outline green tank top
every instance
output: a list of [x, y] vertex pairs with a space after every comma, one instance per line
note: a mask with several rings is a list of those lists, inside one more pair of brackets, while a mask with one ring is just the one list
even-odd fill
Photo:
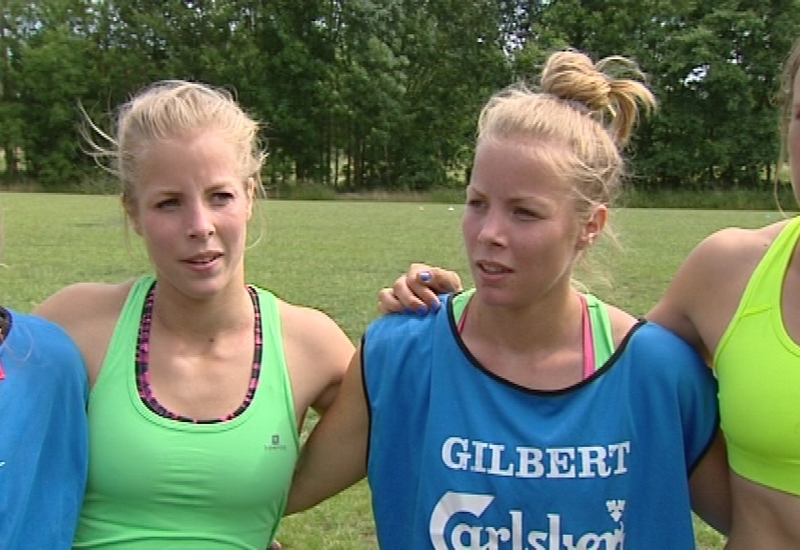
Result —
[[[615, 350], [611, 324], [606, 305], [592, 294], [583, 294], [585, 308], [588, 313], [588, 322], [590, 327], [593, 350], [593, 359], [592, 371], [601, 368], [613, 354]], [[472, 288], [453, 296], [453, 311], [455, 322], [458, 324], [470, 299], [476, 290]]]
[[134, 283], [120, 315], [99, 375], [89, 397], [90, 453], [89, 481], [74, 544], [74, 548], [135, 549], [265, 549], [274, 535], [283, 512], [299, 447], [291, 388], [287, 373], [276, 298], [266, 290], [256, 289], [263, 331], [261, 368], [252, 402], [237, 416], [227, 421], [205, 424], [176, 421], [159, 415], [146, 406], [138, 393], [135, 375], [137, 338], [145, 297], [155, 279], [146, 276]]
[[719, 384], [721, 427], [725, 436], [730, 466], [738, 475], [769, 487], [800, 496], [800, 371], [800, 346], [791, 339], [784, 326], [780, 304], [783, 280], [800, 234], [800, 217], [796, 217], [785, 226], [774, 240], [751, 276], [733, 318], [723, 334], [715, 352], [714, 365]]

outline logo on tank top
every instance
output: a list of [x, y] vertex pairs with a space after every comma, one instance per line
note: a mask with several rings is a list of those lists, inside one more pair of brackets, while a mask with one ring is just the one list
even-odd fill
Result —
[[286, 451], [286, 445], [281, 442], [281, 438], [280, 434], [273, 434], [270, 439], [269, 443], [264, 444], [264, 449], [267, 451]]
[[612, 528], [597, 532], [568, 533], [560, 514], [547, 512], [544, 517], [538, 520], [523, 516], [524, 510], [507, 510], [508, 519], [496, 518], [497, 525], [488, 525], [480, 518], [495, 499], [494, 495], [446, 492], [434, 507], [429, 524], [429, 537], [434, 550], [464, 550], [468, 549], [499, 550], [618, 550], [624, 549], [625, 531], [622, 517], [626, 504], [624, 500], [606, 500], [607, 511], [614, 524]]

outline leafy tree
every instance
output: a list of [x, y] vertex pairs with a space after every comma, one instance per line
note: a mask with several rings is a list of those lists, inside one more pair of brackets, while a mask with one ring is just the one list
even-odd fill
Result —
[[4, 155], [5, 177], [6, 181], [18, 181], [22, 175], [20, 170], [23, 159], [21, 153], [23, 145], [23, 105], [16, 85], [19, 79], [18, 73], [20, 69], [20, 50], [22, 41], [20, 23], [22, 21], [23, 3], [17, 0], [9, 0], [0, 9], [0, 56], [0, 147]]
[[466, 3], [453, 0], [432, 3], [421, 0], [404, 0], [405, 25], [401, 27], [399, 53], [408, 60], [407, 83], [403, 118], [390, 144], [389, 162], [396, 174], [396, 186], [407, 189], [428, 189], [435, 186], [451, 185], [463, 181], [462, 169], [468, 164], [473, 143], [478, 110], [492, 92], [510, 82], [510, 65], [503, 49], [503, 37], [498, 23], [500, 15], [496, 1], [486, 0]]
[[616, 53], [634, 58], [648, 74], [661, 106], [658, 114], [642, 124], [630, 148], [635, 185], [644, 188], [755, 186], [773, 173], [777, 149], [775, 94], [780, 65], [800, 25], [800, 0], [478, 0], [466, 3], [455, 0], [208, 0], [6, 0], [0, 7], [0, 143], [12, 172], [17, 151], [24, 151], [26, 173], [52, 190], [79, 182], [88, 162], [77, 139], [78, 102], [105, 127], [109, 110], [148, 83], [165, 78], [194, 79], [229, 88], [255, 117], [264, 121], [271, 157], [264, 175], [271, 186], [316, 184], [334, 190], [398, 189], [419, 190], [462, 184], [471, 155], [477, 112], [492, 91], [538, 72], [550, 51], [570, 45], [598, 58]]

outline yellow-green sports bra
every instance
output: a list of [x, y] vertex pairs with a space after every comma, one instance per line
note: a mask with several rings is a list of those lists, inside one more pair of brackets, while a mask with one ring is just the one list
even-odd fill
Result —
[[779, 233], [754, 271], [744, 291], [740, 303], [715, 352], [714, 367], [719, 383], [721, 426], [725, 436], [730, 466], [738, 475], [768, 487], [800, 496], [800, 347], [788, 334], [783, 323], [780, 305], [783, 280], [800, 233], [800, 216], [790, 221]]

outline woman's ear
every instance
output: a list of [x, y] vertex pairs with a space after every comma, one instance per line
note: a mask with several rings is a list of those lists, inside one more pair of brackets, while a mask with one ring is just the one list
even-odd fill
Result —
[[593, 206], [590, 218], [584, 224], [581, 231], [581, 235], [579, 239], [579, 249], [581, 250], [593, 244], [595, 240], [602, 232], [607, 220], [608, 209], [606, 205], [602, 204]]

